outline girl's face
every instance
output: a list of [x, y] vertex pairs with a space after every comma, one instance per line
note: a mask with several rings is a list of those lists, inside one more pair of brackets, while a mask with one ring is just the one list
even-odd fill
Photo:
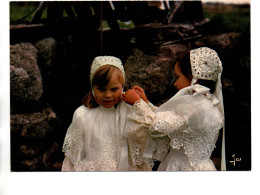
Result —
[[178, 90], [182, 89], [186, 87], [190, 86], [191, 82], [191, 80], [189, 78], [182, 74], [181, 70], [178, 64], [177, 62], [174, 68], [174, 72], [176, 80], [175, 81], [174, 85], [177, 89]]
[[119, 79], [118, 77], [112, 76], [109, 82], [106, 86], [102, 87], [100, 87], [96, 85], [94, 85], [94, 87], [95, 101], [100, 105], [101, 105], [106, 108], [110, 108], [117, 104], [121, 99], [122, 88], [122, 84]]

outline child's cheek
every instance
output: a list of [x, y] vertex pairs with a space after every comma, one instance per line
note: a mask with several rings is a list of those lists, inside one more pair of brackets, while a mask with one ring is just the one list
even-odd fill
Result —
[[121, 91], [120, 93], [116, 94], [115, 99], [117, 103], [121, 100], [122, 95]]

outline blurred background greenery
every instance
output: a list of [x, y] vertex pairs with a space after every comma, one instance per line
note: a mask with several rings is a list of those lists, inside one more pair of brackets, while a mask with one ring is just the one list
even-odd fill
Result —
[[[26, 2], [10, 2], [10, 23], [11, 25], [24, 23], [22, 24], [28, 24], [34, 13], [39, 5], [40, 2], [34, 2], [28, 1]], [[118, 25], [119, 23], [120, 28], [126, 28], [131, 29], [135, 27], [134, 23], [130, 20], [129, 22], [123, 22], [119, 20], [118, 21]], [[41, 20], [44, 21], [47, 19], [47, 9], [44, 9], [43, 14], [42, 12]], [[106, 20], [103, 20], [103, 28], [108, 28], [109, 26]], [[65, 18], [69, 17], [64, 9], [63, 16]], [[77, 14], [74, 10], [74, 14], [77, 15]]]
[[[247, 34], [249, 33], [250, 25], [250, 6], [246, 4], [244, 5], [238, 5], [232, 4], [223, 6], [222, 4], [216, 3], [217, 4], [209, 3], [203, 3], [203, 8], [205, 17], [210, 18], [212, 26], [211, 27], [212, 32], [216, 33], [229, 32], [239, 32]], [[10, 2], [10, 24], [28, 23], [32, 17], [34, 12], [37, 8], [40, 2], [34, 2], [28, 1], [26, 2]], [[118, 21], [120, 28], [134, 28], [135, 26], [132, 21], [127, 22]], [[45, 8], [41, 17], [43, 22], [47, 17], [47, 11]], [[107, 21], [103, 19], [103, 26], [104, 28], [108, 27]], [[68, 17], [67, 13], [64, 10], [63, 15], [64, 18]]]
[[236, 5], [232, 4], [224, 6], [225, 5], [219, 4], [203, 4], [203, 8], [205, 17], [209, 18], [214, 26], [212, 26], [212, 28], [215, 32], [237, 32], [245, 34], [248, 34], [250, 29], [250, 6], [246, 4], [244, 5]]
[[[34, 12], [37, 8], [39, 4], [39, 2], [34, 2], [28, 1], [26, 2], [10, 2], [10, 7], [9, 5], [10, 11], [10, 24], [28, 23], [32, 16]], [[43, 14], [41, 18], [43, 19], [47, 17], [47, 10], [44, 10]]]

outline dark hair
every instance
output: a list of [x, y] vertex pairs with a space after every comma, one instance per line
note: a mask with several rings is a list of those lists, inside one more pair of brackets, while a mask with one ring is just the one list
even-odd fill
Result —
[[[193, 76], [192, 75], [190, 59], [190, 51], [186, 52], [185, 52], [179, 55], [177, 60], [176, 65], [178, 65], [183, 75], [184, 75], [191, 81]], [[204, 86], [209, 88], [210, 89], [210, 93], [214, 93], [216, 85], [215, 81], [210, 80], [206, 80], [198, 79], [197, 83]]]
[[181, 53], [178, 57], [177, 62], [176, 62], [180, 69], [182, 74], [185, 75], [191, 82], [192, 78], [191, 66], [190, 59], [190, 53], [189, 51], [187, 52]]
[[216, 87], [216, 82], [212, 80], [206, 80], [198, 79], [198, 84], [202, 85], [210, 89], [210, 93], [212, 93], [212, 95], [215, 91]]
[[[101, 67], [95, 72], [95, 73], [92, 80], [92, 84], [93, 88], [96, 84], [99, 87], [105, 87], [109, 82], [114, 74], [115, 72], [117, 77], [122, 84], [123, 86], [124, 82], [124, 79], [122, 74], [120, 70], [116, 67], [112, 65], [105, 65]], [[95, 101], [95, 97], [93, 96], [92, 91], [90, 91], [83, 97], [82, 102], [82, 104], [89, 108], [94, 108], [98, 106], [99, 104]]]

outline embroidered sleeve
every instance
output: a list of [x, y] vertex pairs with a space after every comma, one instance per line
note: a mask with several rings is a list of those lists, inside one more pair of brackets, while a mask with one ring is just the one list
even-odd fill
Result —
[[144, 158], [144, 152], [146, 144], [147, 137], [147, 133], [148, 125], [152, 122], [154, 113], [151, 110], [148, 104], [141, 100], [141, 101], [135, 104], [131, 109], [129, 114], [127, 118], [128, 118], [124, 132], [124, 137], [127, 138], [128, 142], [129, 150], [129, 158], [130, 170], [134, 171], [145, 170], [151, 170], [151, 168], [146, 162]]
[[[131, 129], [132, 134], [136, 133], [142, 129], [142, 131], [146, 130], [153, 138], [154, 140], [165, 137], [169, 138], [169, 145], [174, 149], [180, 149], [180, 147], [183, 147], [191, 165], [194, 166], [200, 162], [204, 159], [209, 159], [212, 152], [215, 146], [219, 131], [223, 126], [223, 118], [219, 117], [218, 112], [213, 111], [211, 112], [216, 113], [216, 117], [206, 117], [205, 114], [207, 109], [215, 109], [209, 102], [208, 107], [202, 108], [201, 109], [201, 105], [205, 105], [207, 100], [203, 101], [191, 106], [191, 104], [187, 104], [188, 106], [184, 107], [183, 105], [175, 104], [172, 108], [165, 111], [159, 111], [153, 112], [145, 103], [141, 101], [135, 104], [133, 107], [132, 113], [128, 116], [132, 124]], [[166, 150], [165, 144], [160, 147], [156, 142], [156, 150], [161, 151]], [[153, 159], [157, 158], [153, 150]]]
[[189, 122], [187, 118], [185, 117], [183, 113], [174, 110], [170, 111], [158, 112], [153, 112], [149, 106], [143, 101], [139, 101], [139, 102], [133, 105], [132, 111], [129, 115], [128, 117], [131, 122], [128, 124], [131, 126], [126, 129], [131, 130], [136, 134], [138, 132], [137, 129], [139, 127], [146, 129], [151, 135], [151, 136], [158, 137], [163, 137], [165, 136], [172, 137], [171, 134], [176, 131], [182, 131], [189, 132]]
[[152, 111], [156, 111], [158, 107], [153, 105], [150, 101], [148, 104], [150, 108]]
[[154, 120], [150, 126], [149, 127], [149, 132], [154, 136], [168, 136], [169, 138], [173, 138], [176, 133], [176, 132], [189, 133], [191, 132], [190, 126], [188, 118], [186, 118], [184, 114], [183, 116], [182, 114], [175, 111], [166, 111], [164, 112], [157, 112]]
[[223, 126], [223, 119], [209, 121], [205, 120], [202, 116], [200, 119], [198, 115], [204, 115], [200, 113], [191, 114], [193, 112], [189, 110], [190, 113], [185, 112], [185, 108], [181, 106], [176, 106], [174, 110], [170, 111], [156, 113], [155, 119], [149, 127], [149, 131], [153, 136], [160, 135], [165, 135], [170, 138], [170, 146], [174, 149], [180, 149], [180, 147], [184, 147], [185, 153], [189, 158], [190, 166], [195, 166], [199, 163], [206, 159], [209, 159], [213, 150], [214, 150], [216, 141], [217, 141], [219, 131]]
[[126, 123], [125, 133], [124, 133], [127, 137], [131, 136], [138, 137], [142, 137], [144, 133], [147, 133], [147, 130], [149, 126], [153, 121], [155, 117], [155, 115], [154, 113], [148, 105], [147, 103], [146, 103], [142, 100], [140, 100], [140, 101], [134, 104], [127, 118], [128, 118], [127, 125]]

